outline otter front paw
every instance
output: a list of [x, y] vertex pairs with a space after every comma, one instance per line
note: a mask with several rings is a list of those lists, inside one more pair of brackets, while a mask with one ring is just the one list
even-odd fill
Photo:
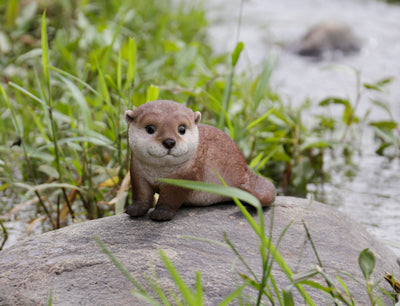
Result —
[[172, 219], [176, 214], [176, 211], [174, 211], [168, 208], [162, 207], [157, 207], [156, 205], [156, 207], [152, 213], [151, 212], [150, 217], [152, 220], [159, 221], [168, 221]]
[[135, 203], [131, 205], [130, 205], [127, 207], [125, 212], [129, 215], [133, 217], [139, 217], [144, 216], [148, 211], [150, 209], [146, 206], [140, 205], [139, 203]]

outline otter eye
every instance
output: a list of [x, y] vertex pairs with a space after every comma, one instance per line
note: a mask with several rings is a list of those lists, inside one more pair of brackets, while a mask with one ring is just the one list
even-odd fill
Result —
[[178, 130], [179, 134], [184, 135], [186, 131], [186, 127], [184, 125], [180, 125], [178, 128]]
[[145, 128], [145, 129], [148, 134], [154, 134], [156, 130], [155, 126], [151, 125], [147, 125]]

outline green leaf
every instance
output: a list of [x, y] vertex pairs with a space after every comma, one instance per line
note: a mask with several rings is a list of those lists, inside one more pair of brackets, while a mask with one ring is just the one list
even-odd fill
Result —
[[284, 289], [282, 293], [283, 295], [284, 305], [287, 306], [294, 306], [294, 301], [292, 291], [290, 287], [289, 289], [285, 290]]
[[263, 115], [249, 124], [246, 129], [247, 130], [248, 130], [255, 126], [267, 118], [275, 109], [276, 108], [273, 108], [269, 110]]
[[225, 114], [229, 113], [230, 105], [231, 94], [233, 83], [234, 73], [234, 69], [235, 68], [231, 67], [228, 75], [226, 76], [225, 85], [222, 97], [221, 104], [221, 111], [219, 117], [218, 127], [219, 129], [223, 129], [225, 122]]
[[130, 281], [137, 289], [139, 292], [148, 297], [149, 297], [145, 290], [141, 285], [129, 271], [129, 270], [124, 267], [110, 251], [100, 239], [99, 237], [95, 236], [93, 238], [104, 252], [114, 264]]
[[4, 190], [10, 186], [10, 183], [5, 183], [7, 184], [2, 184], [0, 187], [0, 192]]
[[370, 83], [363, 83], [363, 85], [365, 88], [373, 90], [382, 92], [383, 90], [384, 92], [383, 86], [392, 82], [393, 78], [391, 77], [387, 78], [385, 78], [377, 82], [372, 84]]
[[232, 54], [232, 66], [235, 67], [237, 63], [241, 53], [244, 47], [244, 43], [243, 42], [239, 42], [236, 46], [234, 52]]
[[31, 98], [42, 105], [44, 108], [48, 108], [48, 106], [44, 101], [33, 94], [27, 90], [20, 86], [12, 82], [9, 82], [9, 85], [20, 91], [24, 94]]
[[203, 295], [204, 295], [203, 291], [203, 287], [201, 279], [201, 273], [200, 271], [196, 271], [196, 282], [195, 286], [196, 290], [196, 305], [203, 305]]
[[69, 89], [71, 92], [75, 102], [77, 103], [79, 107], [80, 113], [83, 119], [85, 128], [91, 130], [93, 127], [93, 122], [91, 116], [91, 111], [84, 96], [79, 88], [68, 79], [65, 78], [60, 76], [61, 79]]
[[48, 306], [51, 306], [52, 304], [53, 291], [51, 288], [48, 302]]
[[276, 109], [273, 109], [273, 113], [275, 116], [286, 124], [290, 126], [288, 127], [295, 127], [296, 125], [296, 123], [292, 120], [288, 114], [283, 112]]
[[325, 287], [317, 282], [307, 279], [304, 280], [300, 282], [303, 284], [318, 290], [319, 291], [328, 293], [332, 291], [331, 288], [327, 287]]
[[265, 153], [261, 152], [251, 160], [249, 164], [249, 167], [253, 169], [258, 165], [264, 156], [264, 154]]
[[345, 292], [349, 298], [350, 298], [352, 303], [350, 304], [353, 305], [354, 305], [354, 302], [351, 296], [350, 291], [349, 291], [347, 286], [341, 278], [337, 275], [336, 277], [339, 282], [345, 291]]
[[389, 120], [390, 121], [383, 121], [371, 122], [369, 125], [376, 127], [380, 129], [385, 129], [392, 130], [396, 128], [397, 128], [398, 125], [397, 122]]
[[349, 100], [336, 97], [329, 97], [319, 102], [320, 107], [321, 106], [327, 106], [332, 104], [336, 104], [343, 105], [345, 108], [343, 114], [343, 119], [342, 117], [343, 122], [347, 125], [351, 125], [351, 123], [358, 122], [359, 120], [356, 116], [355, 118], [354, 110]]
[[200, 191], [212, 193], [225, 196], [230, 198], [234, 197], [251, 205], [255, 207], [260, 207], [261, 205], [257, 198], [251, 194], [240, 189], [233, 187], [213, 184], [197, 181], [184, 180], [170, 179], [159, 179], [159, 181], [170, 184], [176, 186]]
[[341, 144], [341, 142], [335, 141], [327, 141], [323, 139], [318, 138], [308, 137], [301, 145], [301, 150], [303, 151], [307, 149], [316, 148], [331, 148], [332, 146]]
[[240, 277], [244, 280], [251, 286], [258, 291], [260, 291], [261, 290], [263, 294], [264, 295], [269, 297], [268, 293], [265, 290], [265, 288], [261, 288], [261, 284], [258, 280], [254, 280], [248, 276], [244, 274], [239, 272]]
[[129, 38], [128, 49], [128, 66], [127, 77], [127, 81], [129, 88], [133, 87], [134, 82], [135, 78], [136, 68], [136, 56], [137, 50], [136, 43], [134, 38]]
[[286, 153], [282, 147], [283, 146], [278, 146], [276, 150], [275, 149], [272, 156], [274, 160], [279, 161], [287, 162], [291, 162], [291, 157]]
[[303, 282], [310, 279], [312, 277], [318, 274], [320, 272], [315, 268], [312, 269], [304, 272], [297, 273], [292, 276], [295, 283], [299, 282]]
[[236, 288], [232, 293], [225, 297], [223, 301], [218, 304], [218, 306], [226, 306], [231, 305], [231, 304], [237, 297], [241, 296], [243, 289], [247, 287], [247, 283], [244, 284]]
[[223, 129], [227, 115], [225, 115], [229, 112], [231, 105], [231, 95], [233, 83], [234, 75], [234, 69], [235, 67], [241, 52], [243, 50], [244, 44], [240, 42], [236, 45], [234, 52], [232, 54], [232, 66], [231, 64], [230, 70], [226, 78], [221, 104], [222, 108], [219, 117], [218, 124], [218, 128]]
[[42, 16], [41, 33], [42, 53], [42, 58], [43, 68], [45, 79], [46, 84], [49, 85], [50, 80], [49, 75], [49, 65], [48, 46], [48, 42], [46, 24], [46, 11], [45, 11]]
[[253, 96], [253, 106], [252, 108], [254, 112], [258, 107], [261, 101], [266, 95], [269, 89], [269, 84], [273, 69], [274, 69], [276, 60], [276, 56], [274, 55], [270, 55], [267, 59], [264, 64], [263, 69], [257, 83], [254, 95]]
[[122, 90], [122, 49], [120, 49], [119, 52], [118, 60], [117, 65], [117, 88], [120, 93]]
[[57, 170], [53, 167], [49, 165], [43, 164], [38, 167], [38, 170], [48, 175], [49, 177], [57, 179], [59, 178], [59, 174]]
[[112, 150], [116, 150], [111, 141], [109, 141], [106, 137], [100, 138], [93, 136], [76, 136], [78, 137], [74, 137], [62, 138], [64, 139], [57, 141], [60, 145], [65, 143], [74, 142], [86, 142], [91, 143], [97, 146], [103, 146], [108, 148]]
[[28, 193], [32, 193], [36, 191], [39, 191], [54, 188], [60, 188], [75, 189], [81, 192], [83, 192], [84, 191], [80, 188], [76, 186], [70, 184], [64, 183], [55, 183], [41, 184], [33, 186], [31, 186], [27, 184], [17, 182], [13, 185], [23, 188], [28, 189]]
[[381, 87], [373, 84], [363, 83], [363, 85], [365, 88], [373, 90], [382, 92], [384, 90]]
[[163, 250], [160, 250], [160, 254], [162, 259], [164, 263], [171, 275], [175, 283], [178, 287], [182, 296], [186, 303], [184, 304], [191, 305], [197, 305], [195, 300], [193, 296], [193, 293], [182, 278], [176, 268], [168, 258]]
[[341, 104], [345, 106], [346, 107], [351, 107], [350, 101], [347, 99], [345, 99], [337, 97], [329, 97], [319, 102], [319, 106], [326, 106], [332, 104]]
[[373, 104], [386, 111], [386, 112], [390, 117], [392, 114], [391, 109], [389, 107], [386, 103], [378, 100], [373, 99], [371, 100]]
[[87, 83], [82, 80], [79, 78], [65, 71], [52, 66], [49, 66], [49, 69], [53, 70], [62, 75], [64, 75], [71, 79], [78, 82], [97, 96], [101, 96], [99, 92], [97, 91]]
[[157, 100], [159, 96], [159, 87], [152, 84], [147, 88], [146, 95], [146, 102], [153, 101], [153, 100]]
[[99, 74], [98, 80], [99, 84], [99, 88], [101, 88], [101, 93], [103, 98], [107, 103], [107, 104], [111, 105], [111, 100], [107, 86], [104, 75], [101, 69], [97, 60], [96, 58], [97, 69]]
[[384, 156], [384, 152], [386, 148], [390, 147], [393, 144], [391, 143], [384, 143], [380, 145], [378, 149], [376, 149], [376, 154], [378, 154], [380, 156]]
[[367, 248], [362, 251], [359, 256], [359, 265], [366, 280], [368, 280], [374, 269], [375, 265], [375, 257], [373, 253]]
[[9, 0], [8, 3], [5, 14], [6, 20], [6, 25], [9, 27], [13, 27], [15, 24], [16, 20], [18, 16], [19, 7], [18, 6], [19, 1], [17, 0]]

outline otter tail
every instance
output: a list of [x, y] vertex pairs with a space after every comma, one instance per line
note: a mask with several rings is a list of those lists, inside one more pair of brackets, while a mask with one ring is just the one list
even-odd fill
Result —
[[252, 193], [260, 202], [263, 207], [266, 207], [271, 205], [275, 200], [276, 195], [276, 191], [274, 186], [272, 182], [271, 182], [265, 178], [252, 173], [253, 174], [251, 179], [252, 181]]

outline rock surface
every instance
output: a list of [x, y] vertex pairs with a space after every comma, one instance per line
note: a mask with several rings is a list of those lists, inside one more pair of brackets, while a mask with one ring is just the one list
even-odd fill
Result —
[[[252, 269], [259, 275], [261, 268], [257, 237], [236, 206], [228, 204], [201, 208], [182, 208], [172, 221], [162, 223], [154, 222], [147, 218], [133, 219], [124, 214], [82, 223], [34, 237], [0, 252], [0, 305], [47, 305], [51, 291], [53, 305], [144, 305], [129, 292], [134, 287], [103, 252], [93, 237], [98, 236], [118, 259], [144, 287], [150, 288], [143, 275], [153, 276], [156, 271], [160, 284], [165, 288], [173, 288], [172, 281], [159, 255], [159, 249], [163, 249], [189, 285], [195, 285], [195, 271], [201, 270], [206, 305], [216, 305], [242, 282], [237, 271], [250, 275], [232, 250], [222, 245], [208, 242], [200, 239], [214, 240], [223, 243], [224, 230]], [[326, 271], [334, 280], [337, 273], [344, 280], [353, 296], [356, 305], [369, 304], [366, 289], [339, 272], [344, 271], [362, 281], [363, 277], [358, 265], [358, 256], [363, 249], [368, 248], [375, 254], [376, 262], [373, 280], [383, 279], [385, 270], [399, 279], [399, 268], [394, 254], [374, 239], [356, 223], [328, 206], [310, 200], [287, 197], [277, 197], [275, 208], [264, 212], [266, 228], [270, 226], [272, 212], [274, 212], [273, 225], [273, 242], [277, 240], [286, 226], [294, 220], [279, 244], [278, 250], [287, 263], [294, 272], [305, 272], [318, 262], [304, 231], [303, 219], [307, 227]], [[272, 271], [279, 288], [286, 288], [290, 282], [275, 262]], [[326, 304], [328, 297], [305, 286], [316, 305]], [[254, 297], [254, 290], [248, 287], [244, 292]], [[296, 304], [303, 304], [297, 292], [295, 292]], [[389, 286], [383, 281], [380, 285], [390, 292]], [[320, 284], [325, 285], [319, 276]], [[388, 298], [384, 303], [391, 304]], [[187, 236], [202, 238], [192, 239]]]

